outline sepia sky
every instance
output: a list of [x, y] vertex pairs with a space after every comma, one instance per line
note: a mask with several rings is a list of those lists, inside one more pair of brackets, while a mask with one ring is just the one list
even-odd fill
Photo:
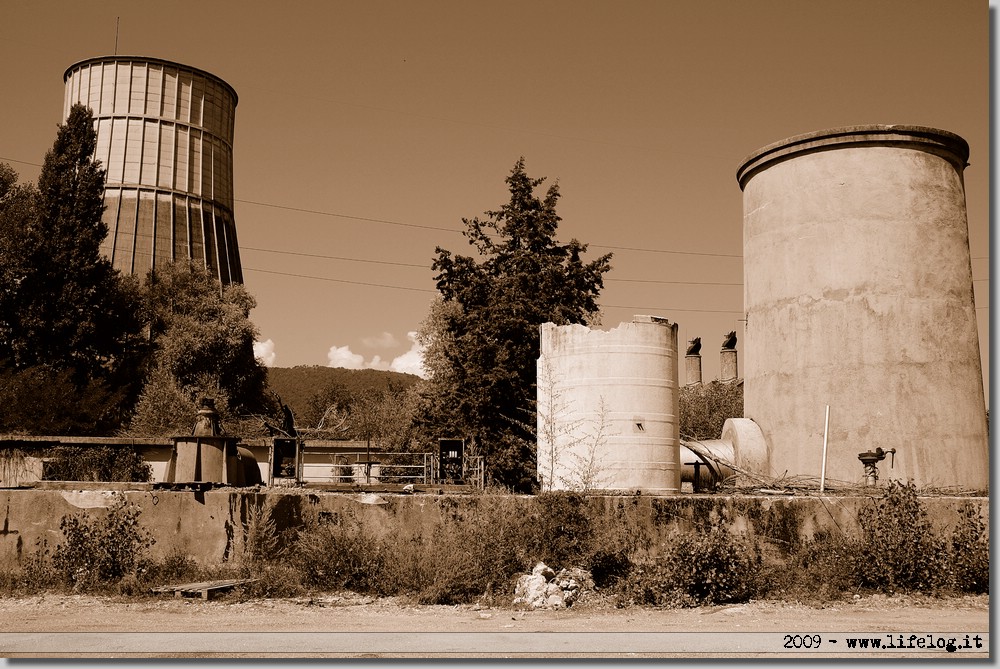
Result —
[[658, 314], [678, 323], [680, 343], [701, 336], [705, 381], [719, 377], [718, 347], [730, 329], [742, 339], [742, 195], [734, 175], [743, 158], [765, 145], [798, 134], [840, 126], [877, 123], [933, 126], [962, 135], [972, 147], [966, 182], [973, 272], [982, 354], [989, 363], [989, 5], [981, 0], [842, 0], [818, 3], [795, 0], [453, 1], [399, 2], [128, 1], [4, 0], [0, 34], [0, 81], [3, 85], [0, 158], [32, 181], [62, 119], [64, 70], [79, 60], [113, 54], [158, 57], [209, 71], [227, 81], [238, 93], [234, 147], [235, 213], [246, 285], [259, 303], [251, 316], [260, 330], [261, 352], [275, 366], [313, 365], [370, 366], [412, 371], [409, 333], [418, 328], [435, 293], [430, 267], [436, 246], [468, 254], [460, 222], [506, 203], [505, 178], [522, 155], [529, 175], [561, 186], [559, 240], [575, 238], [592, 246], [588, 258], [611, 251], [614, 255], [602, 297], [602, 327], [614, 327], [638, 314]]

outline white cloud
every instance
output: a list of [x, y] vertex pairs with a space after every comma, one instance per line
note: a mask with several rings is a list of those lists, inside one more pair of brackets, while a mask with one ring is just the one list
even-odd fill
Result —
[[368, 362], [365, 366], [369, 368], [381, 370], [389, 370], [389, 363], [382, 360], [381, 356], [375, 355], [370, 362]]
[[423, 347], [418, 344], [416, 340], [416, 332], [409, 332], [407, 336], [410, 340], [412, 344], [410, 350], [393, 359], [388, 368], [394, 371], [413, 374], [426, 379], [426, 371], [423, 365]]
[[[423, 349], [416, 341], [416, 332], [409, 332], [407, 336], [411, 343], [411, 349], [389, 361], [376, 354], [368, 362], [363, 355], [353, 352], [349, 346], [331, 346], [327, 354], [329, 367], [340, 367], [350, 369], [366, 369], [389, 370], [404, 373], [414, 374], [426, 378], [426, 373], [423, 367]], [[391, 339], [395, 342], [395, 338], [385, 333], [377, 338], [370, 338], [362, 342], [368, 345], [376, 340], [385, 343]]]
[[253, 348], [255, 358], [259, 359], [266, 367], [273, 367], [276, 359], [275, 347], [274, 343], [270, 338], [263, 342], [254, 342]]
[[380, 335], [364, 338], [362, 342], [366, 347], [377, 349], [383, 349], [395, 347], [399, 344], [398, 340], [389, 332], [383, 332]]
[[340, 347], [332, 346], [328, 351], [328, 367], [340, 367], [350, 369], [362, 369], [365, 367], [363, 355], [352, 353], [349, 346], [344, 346]]

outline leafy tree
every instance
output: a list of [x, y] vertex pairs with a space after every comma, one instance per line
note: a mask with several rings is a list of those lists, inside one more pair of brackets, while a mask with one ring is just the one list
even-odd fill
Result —
[[330, 382], [310, 396], [302, 416], [298, 417], [297, 423], [307, 429], [329, 431], [335, 435], [341, 435], [346, 429], [345, 425], [350, 406], [351, 396], [346, 386], [338, 382]]
[[22, 369], [0, 368], [0, 433], [48, 435], [112, 435], [121, 425], [119, 409], [124, 401], [120, 390], [112, 390], [106, 381], [99, 379], [81, 384], [73, 379], [73, 371], [66, 369], [60, 370], [45, 366], [35, 366]]
[[439, 437], [466, 436], [485, 459], [489, 478], [512, 489], [527, 490], [534, 486], [534, 445], [536, 362], [539, 344], [539, 326], [544, 322], [589, 324], [597, 319], [604, 274], [610, 269], [610, 253], [585, 264], [582, 257], [588, 247], [574, 239], [562, 245], [555, 238], [560, 218], [555, 212], [560, 190], [554, 183], [540, 199], [534, 192], [545, 180], [528, 177], [522, 157], [506, 179], [511, 199], [498, 210], [486, 212], [485, 218], [463, 219], [465, 234], [477, 257], [457, 255], [438, 246], [433, 266], [441, 302], [433, 306], [418, 338], [427, 348], [425, 363], [431, 376], [423, 391], [423, 430]]
[[238, 419], [261, 414], [279, 421], [279, 408], [267, 391], [267, 370], [254, 356], [253, 345], [257, 332], [248, 315], [257, 303], [242, 284], [231, 284], [224, 286], [206, 270], [190, 262], [177, 262], [151, 271], [143, 287], [146, 308], [150, 318], [150, 336], [154, 349], [151, 367], [130, 426], [131, 434], [156, 436], [190, 430], [197, 410], [197, 401], [204, 396], [213, 397], [222, 418], [231, 425]]
[[384, 390], [368, 390], [350, 402], [347, 424], [348, 434], [354, 439], [369, 442], [373, 448], [383, 452], [408, 452], [412, 436], [412, 410], [409, 400], [409, 393], [395, 388]]

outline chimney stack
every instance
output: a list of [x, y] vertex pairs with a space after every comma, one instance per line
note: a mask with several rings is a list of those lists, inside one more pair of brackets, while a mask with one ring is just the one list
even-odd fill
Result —
[[727, 382], [735, 381], [738, 377], [738, 364], [736, 347], [737, 339], [735, 331], [732, 331], [725, 336], [721, 351], [721, 368], [720, 381]]
[[702, 365], [700, 352], [701, 344], [700, 336], [689, 341], [685, 360], [686, 364], [686, 382], [688, 386], [699, 385], [702, 383]]

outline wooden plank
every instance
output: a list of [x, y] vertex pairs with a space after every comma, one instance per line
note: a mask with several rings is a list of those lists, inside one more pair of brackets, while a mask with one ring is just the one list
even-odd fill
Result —
[[200, 594], [203, 599], [209, 599], [212, 593], [252, 582], [258, 579], [249, 578], [251, 579], [233, 579], [198, 582], [184, 584], [159, 586], [151, 589], [152, 592], [159, 593], [166, 593], [173, 592], [175, 597], [190, 596]]

